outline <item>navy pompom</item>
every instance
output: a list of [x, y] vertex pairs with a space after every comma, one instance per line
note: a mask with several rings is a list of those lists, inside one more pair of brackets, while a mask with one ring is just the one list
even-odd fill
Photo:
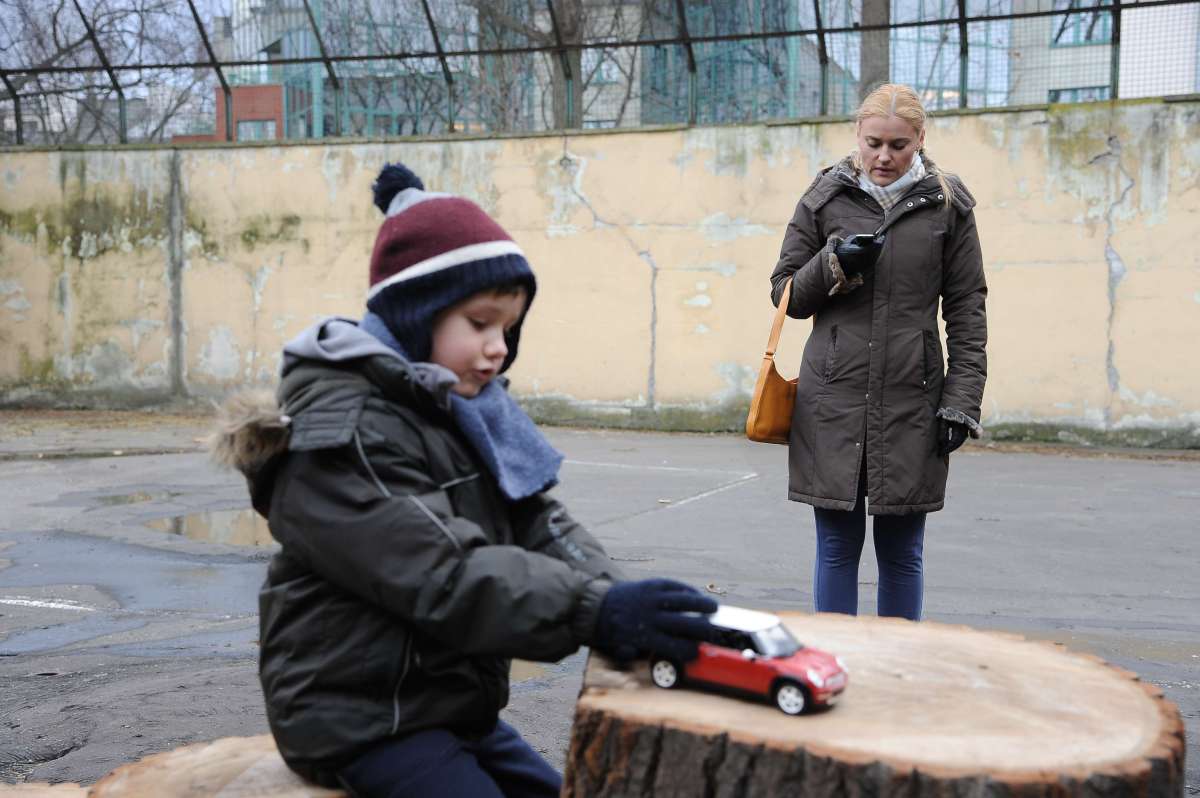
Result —
[[372, 187], [374, 194], [374, 203], [382, 212], [386, 214], [391, 201], [400, 191], [410, 188], [425, 189], [424, 185], [420, 178], [407, 167], [399, 163], [385, 165]]

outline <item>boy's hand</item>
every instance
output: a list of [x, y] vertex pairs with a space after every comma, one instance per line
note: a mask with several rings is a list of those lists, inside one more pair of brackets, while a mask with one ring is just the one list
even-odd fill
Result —
[[718, 607], [717, 601], [682, 583], [667, 578], [616, 583], [609, 589], [601, 604], [592, 646], [620, 660], [629, 660], [652, 653], [681, 662], [691, 661], [699, 655], [697, 641], [707, 640], [712, 628], [708, 619], [691, 613], [714, 613]]

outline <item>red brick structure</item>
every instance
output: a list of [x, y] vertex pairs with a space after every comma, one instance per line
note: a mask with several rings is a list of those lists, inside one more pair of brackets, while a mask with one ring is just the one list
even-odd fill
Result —
[[[231, 87], [233, 129], [232, 140], [255, 140], [265, 138], [284, 139], [283, 86], [276, 84]], [[172, 143], [225, 141], [225, 122], [226, 110], [224, 94], [219, 85], [216, 90], [216, 113], [215, 132], [211, 134], [177, 135], [172, 137]], [[251, 131], [244, 125], [239, 136], [239, 123], [256, 123]]]

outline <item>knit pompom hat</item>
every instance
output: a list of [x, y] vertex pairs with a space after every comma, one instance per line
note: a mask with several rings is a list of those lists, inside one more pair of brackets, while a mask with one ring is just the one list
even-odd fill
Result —
[[[485, 289], [515, 284], [523, 285], [527, 291], [526, 312], [537, 288], [534, 275], [520, 247], [489, 215], [471, 200], [447, 194], [427, 192], [421, 179], [401, 163], [385, 165], [373, 186], [375, 205], [387, 216], [377, 235], [370, 263], [370, 285], [366, 308], [381, 319], [412, 361], [428, 361], [432, 346], [432, 329], [437, 313]], [[505, 371], [516, 358], [523, 315], [505, 337], [509, 352], [499, 371]]]

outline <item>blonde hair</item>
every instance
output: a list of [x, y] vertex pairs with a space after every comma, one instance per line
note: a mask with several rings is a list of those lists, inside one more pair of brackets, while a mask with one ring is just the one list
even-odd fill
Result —
[[[896, 117], [908, 123], [919, 134], [924, 131], [927, 117], [926, 112], [918, 95], [911, 87], [901, 84], [884, 84], [872, 91], [864, 99], [855, 114], [856, 125], [860, 125], [865, 119], [873, 117]], [[937, 178], [943, 194], [945, 205], [949, 206], [952, 194], [952, 189], [940, 167], [931, 170]], [[925, 158], [925, 151], [923, 145], [917, 154]], [[860, 166], [856, 150], [854, 161], [856, 166]], [[926, 163], [931, 164], [930, 160], [926, 157]]]

